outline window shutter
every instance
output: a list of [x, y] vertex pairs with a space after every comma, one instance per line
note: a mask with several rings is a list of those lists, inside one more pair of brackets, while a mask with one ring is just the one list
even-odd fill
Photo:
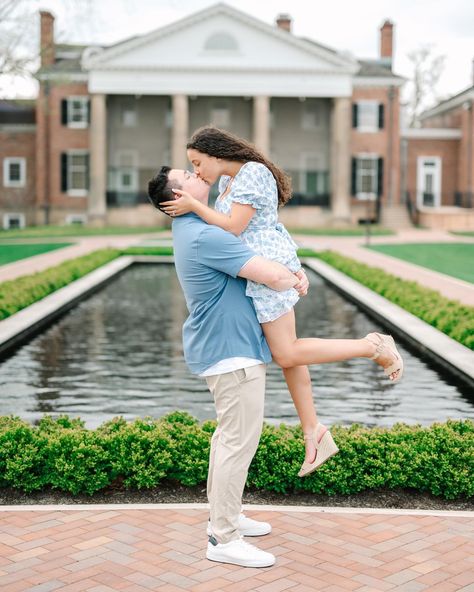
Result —
[[86, 166], [86, 188], [88, 192], [90, 188], [90, 156], [88, 153], [85, 158]]
[[383, 158], [379, 157], [378, 160], [377, 181], [378, 190], [377, 193], [378, 197], [382, 196], [383, 192], [383, 165], [384, 163]]
[[357, 172], [357, 158], [353, 157], [352, 156], [351, 163], [351, 194], [352, 196], [356, 196], [357, 190], [356, 186]]
[[357, 128], [358, 126], [358, 107], [357, 103], [353, 103], [352, 106], [352, 126], [353, 128]]
[[68, 123], [68, 100], [66, 99], [62, 99], [61, 104], [61, 121], [62, 125], [67, 125]]
[[382, 103], [380, 103], [378, 109], [378, 125], [379, 129], [383, 129], [384, 127], [384, 104]]
[[91, 103], [90, 99], [88, 99], [87, 104], [87, 121], [90, 126], [91, 120]]
[[68, 188], [68, 157], [67, 153], [61, 153], [61, 191], [63, 192], [67, 192]]

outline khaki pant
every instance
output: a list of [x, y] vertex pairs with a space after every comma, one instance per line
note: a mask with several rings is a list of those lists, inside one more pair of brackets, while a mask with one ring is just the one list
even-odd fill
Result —
[[250, 463], [257, 449], [263, 423], [266, 366], [263, 364], [205, 378], [215, 401], [218, 425], [211, 441], [210, 458], [207, 488], [207, 493], [210, 506], [210, 516], [212, 532], [219, 543], [226, 543], [239, 537], [238, 526], [238, 518], [241, 511], [242, 497]]

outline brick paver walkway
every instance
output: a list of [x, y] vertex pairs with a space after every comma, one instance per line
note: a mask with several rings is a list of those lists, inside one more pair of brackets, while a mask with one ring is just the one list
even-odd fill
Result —
[[442, 513], [438, 514], [336, 509], [314, 510], [261, 508], [247, 510], [248, 516], [272, 522], [273, 532], [268, 536], [248, 540], [275, 554], [277, 558], [276, 566], [264, 569], [252, 569], [209, 562], [205, 557], [207, 508], [187, 504], [186, 508], [166, 507], [135, 508], [127, 506], [92, 509], [9, 509], [0, 512], [0, 590], [7, 592], [48, 592], [54, 590], [65, 592], [147, 592], [151, 590], [166, 592], [188, 591], [193, 592], [244, 592], [250, 590], [258, 592], [304, 592], [387, 591], [472, 592], [474, 588], [474, 513]]

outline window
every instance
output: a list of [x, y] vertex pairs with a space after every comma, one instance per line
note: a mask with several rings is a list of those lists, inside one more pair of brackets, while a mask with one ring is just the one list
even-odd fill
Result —
[[25, 227], [25, 218], [24, 214], [18, 213], [7, 213], [3, 215], [3, 230], [14, 229], [20, 229]]
[[353, 127], [362, 132], [375, 132], [384, 127], [384, 105], [375, 101], [364, 100], [353, 104]]
[[63, 192], [67, 192], [71, 196], [83, 196], [87, 195], [89, 186], [89, 153], [86, 151], [70, 151], [61, 155], [61, 187]]
[[375, 155], [364, 154], [352, 159], [352, 194], [359, 199], [369, 199], [373, 200], [382, 194], [383, 186], [383, 159]]
[[136, 106], [133, 102], [128, 102], [123, 104], [121, 108], [121, 123], [123, 127], [136, 127], [138, 122], [138, 116]]
[[66, 216], [66, 224], [71, 225], [81, 226], [86, 224], [87, 222], [87, 216], [84, 214], [71, 214]]
[[230, 109], [226, 103], [215, 103], [211, 109], [210, 118], [210, 122], [214, 125], [218, 127], [225, 128], [230, 125]]
[[237, 51], [239, 48], [238, 44], [235, 38], [229, 34], [225, 32], [217, 32], [209, 37], [206, 41], [204, 45], [204, 50], [225, 51]]
[[62, 115], [61, 113], [62, 124], [72, 128], [86, 128], [89, 124], [89, 98], [86, 96], [73, 96], [62, 100]]
[[26, 159], [22, 157], [9, 157], [4, 159], [3, 164], [3, 185], [6, 187], [16, 187], [14, 188], [24, 187], [26, 183]]
[[117, 166], [116, 177], [116, 187], [117, 191], [126, 192], [136, 192], [138, 189], [138, 152], [135, 150], [121, 150], [116, 152], [116, 162]]
[[306, 130], [310, 130], [317, 129], [320, 125], [321, 120], [320, 117], [320, 113], [317, 102], [308, 100], [302, 103], [302, 128]]

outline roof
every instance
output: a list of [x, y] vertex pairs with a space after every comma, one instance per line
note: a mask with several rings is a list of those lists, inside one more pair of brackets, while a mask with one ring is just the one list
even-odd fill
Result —
[[404, 79], [401, 76], [394, 74], [389, 66], [377, 60], [362, 59], [358, 61], [360, 65], [360, 69], [356, 76], [359, 77], [391, 77], [399, 79]]
[[449, 111], [458, 107], [464, 103], [465, 100], [474, 100], [474, 85], [469, 87], [450, 97], [439, 102], [434, 106], [421, 113], [420, 118], [422, 120]]

